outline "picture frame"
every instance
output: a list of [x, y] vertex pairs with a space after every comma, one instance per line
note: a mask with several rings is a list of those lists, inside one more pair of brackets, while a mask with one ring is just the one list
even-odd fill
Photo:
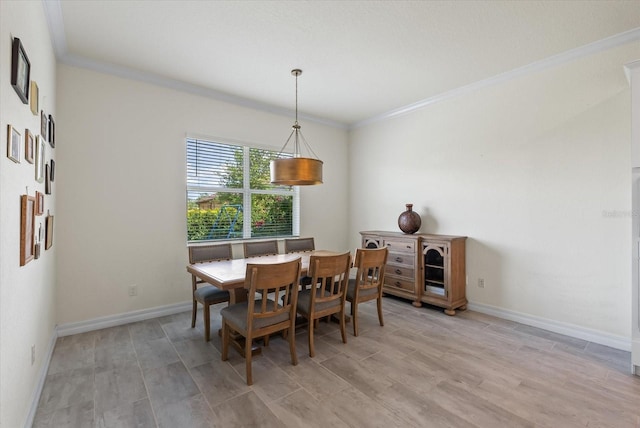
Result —
[[[36, 202], [36, 208], [35, 215], [39, 216], [43, 214], [44, 210], [44, 195], [42, 192], [36, 191], [36, 196], [35, 194]], [[42, 239], [42, 237], [39, 238]]]
[[55, 160], [51, 159], [50, 162], [50, 178], [51, 182], [54, 182], [55, 168]]
[[53, 243], [53, 238], [54, 216], [50, 215], [49, 214], [46, 218], [45, 227], [45, 250], [47, 250], [51, 248]]
[[47, 163], [45, 166], [45, 194], [49, 195], [51, 194], [51, 190], [50, 169], [50, 165]]
[[16, 163], [20, 163], [20, 154], [21, 136], [17, 129], [11, 125], [8, 125], [7, 138], [7, 157]]
[[30, 104], [30, 108], [33, 114], [37, 116], [38, 115], [39, 107], [39, 90], [38, 86], [36, 82], [32, 80], [31, 82], [30, 91], [30, 99], [29, 97]]
[[25, 159], [28, 163], [33, 164], [34, 162], [34, 144], [35, 146], [34, 135], [27, 129], [25, 129]]
[[48, 115], [48, 141], [51, 147], [55, 149], [55, 123], [52, 115]]
[[16, 37], [13, 39], [12, 54], [11, 84], [24, 105], [28, 103], [30, 84], [30, 63], [20, 39]]
[[48, 119], [44, 111], [45, 110], [41, 110], [41, 123], [40, 134], [46, 141], [47, 139]]
[[44, 140], [41, 136], [37, 136], [36, 141], [35, 164], [35, 179], [38, 183], [42, 183], [44, 180], [44, 174], [45, 170], [44, 166], [45, 150], [45, 144]]
[[24, 266], [34, 258], [35, 247], [35, 207], [36, 201], [35, 197], [27, 195], [22, 195], [21, 198], [20, 249], [20, 266]]

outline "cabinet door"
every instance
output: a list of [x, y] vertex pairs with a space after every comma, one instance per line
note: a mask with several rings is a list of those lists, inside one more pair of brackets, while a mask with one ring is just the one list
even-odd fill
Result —
[[381, 237], [375, 236], [363, 236], [362, 239], [362, 248], [380, 248], [384, 246], [383, 240]]
[[436, 297], [447, 298], [449, 293], [448, 284], [449, 246], [445, 243], [424, 243], [422, 254], [423, 255], [424, 277], [423, 294]]

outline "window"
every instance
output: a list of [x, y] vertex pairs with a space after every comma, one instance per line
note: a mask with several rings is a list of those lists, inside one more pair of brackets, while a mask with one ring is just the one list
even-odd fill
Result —
[[238, 145], [192, 139], [187, 139], [187, 241], [198, 241], [242, 238], [291, 236], [299, 234], [299, 192], [297, 188], [289, 186], [275, 186], [270, 184], [270, 161], [280, 156], [289, 156], [274, 151]]

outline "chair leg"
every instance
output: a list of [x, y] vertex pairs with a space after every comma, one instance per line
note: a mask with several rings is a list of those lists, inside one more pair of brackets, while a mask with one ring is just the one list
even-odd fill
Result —
[[293, 365], [297, 365], [298, 361], [295, 346], [295, 322], [296, 321], [292, 322], [290, 327], [288, 337], [289, 341], [291, 358], [292, 362]]
[[378, 297], [377, 301], [377, 305], [378, 315], [380, 326], [384, 326], [383, 316], [382, 309], [382, 298], [380, 297]]
[[245, 355], [246, 371], [246, 375], [247, 385], [253, 385], [252, 374], [252, 339], [249, 337], [245, 337]]
[[205, 334], [204, 332], [205, 337], [205, 341], [210, 341], [210, 305], [206, 304], [204, 306], [204, 326]]
[[357, 315], [358, 310], [358, 306], [356, 302], [352, 300], [351, 305], [351, 312], [353, 320], [353, 326], [354, 336], [358, 337], [358, 313]]
[[313, 358], [315, 356], [314, 339], [314, 335], [313, 320], [309, 320], [308, 329], [308, 340], [309, 352], [309, 356]]
[[342, 339], [343, 343], [347, 344], [346, 331], [346, 323], [345, 319], [344, 308], [340, 314], [340, 327]]
[[191, 328], [195, 328], [197, 309], [197, 302], [198, 301], [194, 300], [193, 301], [192, 319]]
[[224, 361], [228, 360], [228, 352], [230, 336], [229, 326], [227, 324], [223, 318], [222, 323], [222, 348], [221, 357], [222, 361]]

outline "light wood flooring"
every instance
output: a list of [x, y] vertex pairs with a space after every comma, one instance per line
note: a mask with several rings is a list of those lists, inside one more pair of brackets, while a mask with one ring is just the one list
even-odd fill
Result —
[[[469, 311], [450, 317], [437, 308], [415, 308], [408, 302], [387, 297], [383, 301], [385, 326], [379, 327], [374, 303], [362, 305], [359, 337], [354, 337], [348, 324], [348, 344], [342, 344], [337, 323], [321, 323], [316, 336], [316, 358], [309, 359], [305, 328], [297, 329], [298, 366], [291, 366], [287, 342], [276, 336], [253, 363], [254, 385], [249, 388], [244, 381], [244, 361], [232, 348], [228, 362], [220, 361], [220, 339], [215, 333], [210, 343], [204, 342], [201, 313], [197, 329], [190, 329], [190, 312], [62, 338], [57, 341], [33, 427], [157, 427], [178, 428], [201, 427], [492, 427], [640, 427], [640, 378], [629, 375], [630, 353]], [[220, 327], [219, 305], [212, 308], [212, 333]]]

